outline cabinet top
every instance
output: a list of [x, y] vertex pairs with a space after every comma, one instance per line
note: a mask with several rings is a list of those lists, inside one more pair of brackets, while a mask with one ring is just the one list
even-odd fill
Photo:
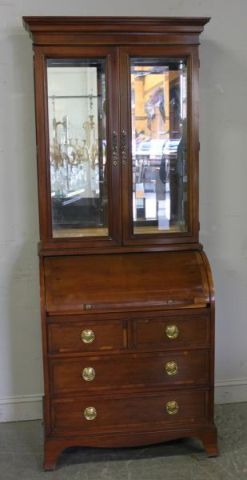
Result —
[[91, 45], [98, 44], [113, 45], [142, 44], [179, 45], [183, 44], [192, 45], [199, 45], [199, 35], [203, 30], [205, 24], [211, 19], [207, 17], [101, 17], [80, 17], [34, 16], [32, 17], [23, 17], [23, 23], [25, 28], [30, 32], [34, 45], [39, 46], [54, 45]]
[[91, 32], [97, 30], [97, 32], [102, 31], [113, 32], [126, 31], [130, 32], [143, 31], [147, 33], [153, 31], [162, 33], [181, 32], [187, 33], [191, 32], [196, 33], [201, 33], [205, 24], [209, 22], [210, 17], [127, 17], [100, 17], [92, 16], [88, 17], [62, 16], [24, 16], [23, 21], [25, 28], [31, 32], [47, 32], [51, 31], [62, 32]]

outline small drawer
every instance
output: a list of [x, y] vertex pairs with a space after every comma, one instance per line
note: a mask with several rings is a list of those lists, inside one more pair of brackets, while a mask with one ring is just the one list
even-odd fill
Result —
[[142, 350], [148, 349], [157, 350], [167, 348], [175, 348], [197, 346], [207, 346], [210, 342], [210, 318], [209, 314], [196, 315], [192, 314], [190, 315], [184, 315], [164, 317], [138, 319], [134, 321], [134, 342], [135, 348]]
[[80, 398], [70, 398], [53, 400], [52, 405], [52, 417], [53, 429], [58, 432], [68, 432], [70, 429], [73, 433], [80, 432], [103, 432], [116, 431], [120, 432], [129, 431], [132, 427], [135, 432], [140, 431], [144, 431], [150, 429], [158, 431], [163, 429], [184, 424], [193, 426], [197, 423], [202, 423], [207, 421], [207, 411], [208, 391], [184, 391], [172, 390], [161, 393], [155, 393], [152, 395], [145, 394], [132, 396], [87, 396]]
[[86, 321], [78, 323], [51, 323], [48, 327], [48, 344], [50, 353], [64, 353], [83, 352], [119, 350], [123, 349], [127, 347], [127, 328], [124, 322], [115, 320], [110, 322], [104, 321], [95, 322], [91, 321]]
[[206, 350], [189, 351], [149, 354], [125, 354], [114, 356], [103, 355], [99, 357], [95, 356], [87, 356], [76, 359], [55, 359], [51, 361], [51, 385], [53, 393], [57, 394], [73, 392], [83, 392], [111, 390], [120, 391], [132, 388], [154, 388], [174, 385], [207, 385], [209, 381], [209, 352]]

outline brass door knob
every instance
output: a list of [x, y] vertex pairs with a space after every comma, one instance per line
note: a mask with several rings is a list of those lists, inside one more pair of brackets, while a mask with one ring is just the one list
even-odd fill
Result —
[[172, 340], [177, 338], [179, 334], [179, 330], [177, 326], [175, 325], [167, 325], [166, 330], [166, 336], [170, 339]]
[[174, 361], [170, 361], [166, 363], [165, 367], [166, 373], [170, 376], [176, 375], [178, 372], [178, 366], [176, 362]]
[[89, 420], [93, 420], [95, 419], [97, 415], [97, 411], [96, 411], [95, 407], [91, 406], [87, 407], [86, 407], [84, 411], [84, 415], [85, 419], [91, 421]]
[[88, 344], [93, 343], [93, 342], [95, 339], [95, 333], [90, 329], [86, 329], [81, 332], [81, 341], [86, 344]]
[[89, 382], [94, 380], [95, 376], [95, 371], [93, 367], [85, 367], [82, 371], [81, 373], [82, 377], [84, 380]]
[[168, 401], [166, 404], [166, 410], [169, 415], [174, 415], [178, 413], [179, 407], [178, 403], [177, 402], [173, 400], [174, 401]]

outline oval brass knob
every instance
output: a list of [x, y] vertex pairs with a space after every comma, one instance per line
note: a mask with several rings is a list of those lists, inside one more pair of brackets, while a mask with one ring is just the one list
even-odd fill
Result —
[[93, 420], [95, 419], [97, 415], [97, 411], [96, 411], [95, 407], [91, 406], [87, 407], [86, 407], [84, 411], [84, 416], [86, 420]]
[[168, 401], [166, 404], [166, 410], [169, 415], [174, 415], [178, 413], [179, 407], [178, 403], [177, 402], [173, 400], [174, 401]]
[[179, 334], [179, 330], [177, 326], [175, 325], [167, 325], [166, 330], [166, 336], [170, 339], [172, 340], [177, 338]]
[[82, 371], [81, 373], [82, 377], [85, 381], [93, 381], [95, 377], [95, 371], [93, 367], [85, 367]]
[[178, 372], [178, 366], [176, 362], [174, 361], [170, 361], [166, 363], [165, 368], [166, 372], [169, 376], [176, 375]]
[[81, 341], [86, 344], [88, 344], [92, 343], [95, 339], [95, 333], [90, 329], [86, 329], [81, 332]]

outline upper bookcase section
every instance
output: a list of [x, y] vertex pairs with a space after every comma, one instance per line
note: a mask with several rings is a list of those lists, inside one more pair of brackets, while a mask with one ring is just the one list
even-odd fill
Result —
[[208, 18], [85, 17], [23, 17], [25, 28], [32, 34], [34, 50], [35, 91], [41, 249], [46, 252], [83, 251], [110, 248], [123, 250], [127, 248], [198, 248], [199, 226], [199, 161], [199, 102], [198, 81], [199, 59], [198, 51], [199, 37]]

